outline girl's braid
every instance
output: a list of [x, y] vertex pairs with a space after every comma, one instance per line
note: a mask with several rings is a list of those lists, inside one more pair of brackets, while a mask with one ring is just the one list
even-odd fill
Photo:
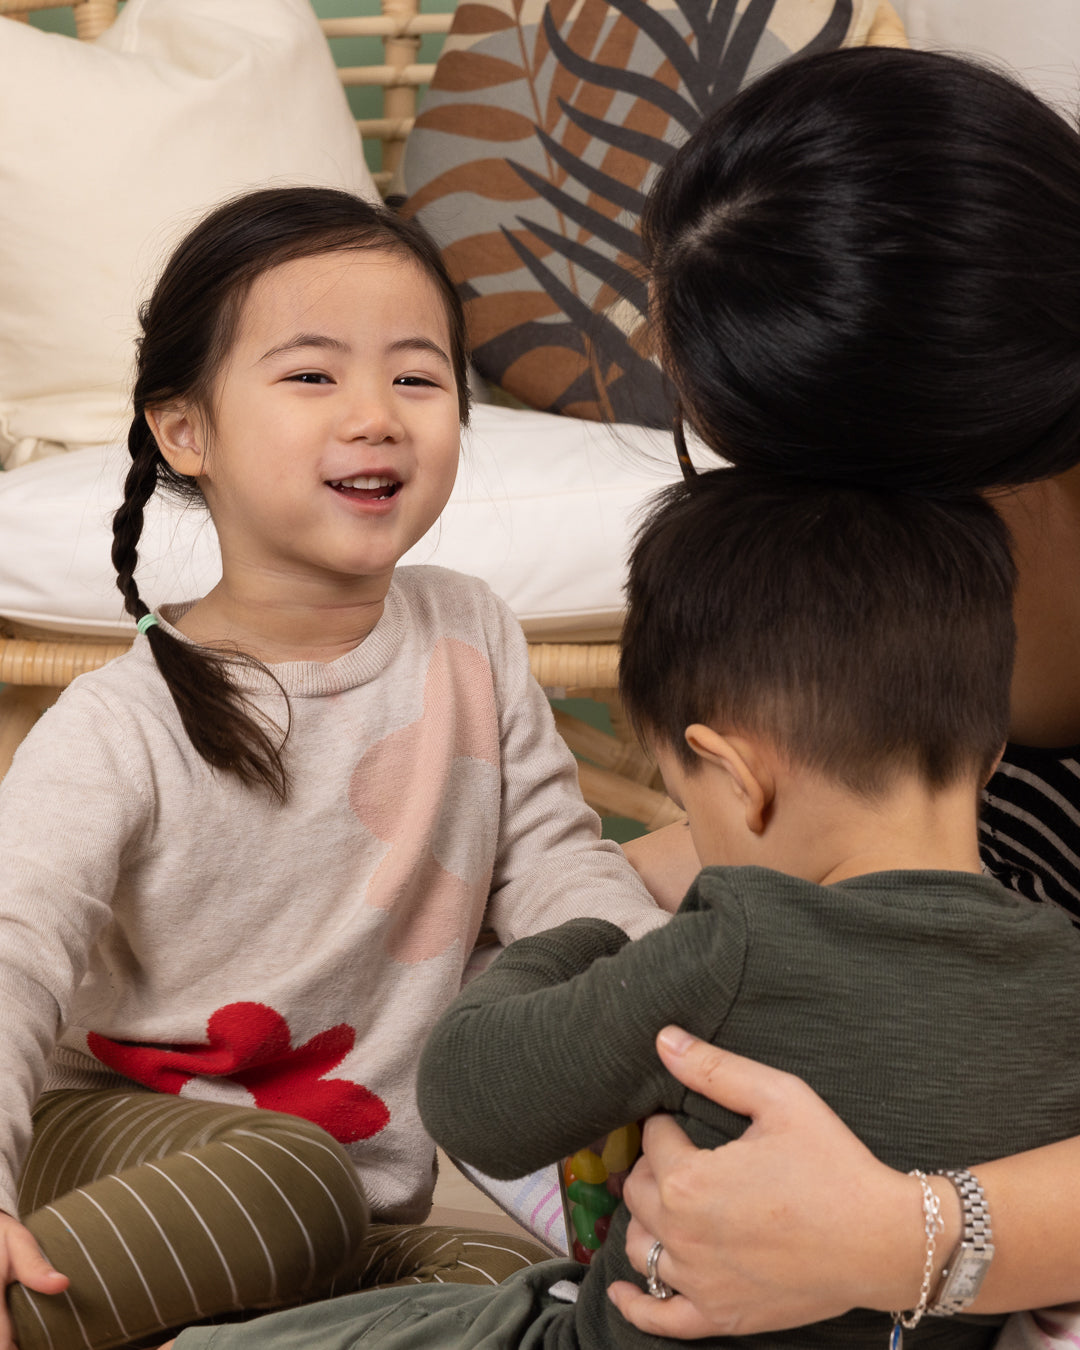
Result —
[[141, 428], [134, 424], [128, 440], [133, 462], [125, 479], [123, 503], [114, 515], [113, 530], [112, 561], [117, 573], [117, 585], [124, 597], [125, 610], [138, 620], [150, 611], [140, 596], [134, 576], [138, 561], [138, 546], [144, 524], [144, 509], [157, 487], [159, 454], [156, 443], [145, 422], [140, 418]]

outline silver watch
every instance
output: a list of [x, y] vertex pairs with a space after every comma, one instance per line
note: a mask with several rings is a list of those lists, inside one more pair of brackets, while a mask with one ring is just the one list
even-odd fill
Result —
[[951, 1255], [944, 1270], [932, 1304], [927, 1310], [933, 1316], [950, 1316], [966, 1309], [974, 1300], [988, 1271], [994, 1253], [990, 1217], [984, 1193], [976, 1177], [965, 1169], [943, 1169], [935, 1174], [946, 1177], [956, 1188], [961, 1201], [963, 1230], [961, 1240]]

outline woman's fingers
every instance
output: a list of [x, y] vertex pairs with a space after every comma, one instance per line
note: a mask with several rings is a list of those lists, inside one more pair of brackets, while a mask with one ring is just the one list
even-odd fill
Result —
[[712, 1334], [714, 1329], [701, 1315], [690, 1301], [681, 1295], [665, 1300], [658, 1300], [629, 1282], [619, 1281], [609, 1287], [608, 1296], [625, 1319], [646, 1334], [682, 1339], [698, 1339]]
[[915, 1182], [878, 1162], [807, 1084], [792, 1075], [712, 1046], [672, 1026], [661, 1031], [656, 1045], [664, 1064], [683, 1085], [750, 1120], [742, 1135], [722, 1147], [698, 1149], [671, 1117], [650, 1118], [643, 1133], [643, 1155], [626, 1181], [624, 1197], [633, 1217], [627, 1232], [627, 1255], [633, 1267], [644, 1275], [649, 1250], [657, 1239], [663, 1244], [658, 1272], [680, 1294], [665, 1308], [660, 1301], [618, 1290], [619, 1309], [638, 1328], [679, 1338], [777, 1331], [838, 1315], [856, 1304], [881, 1308], [908, 1306], [918, 1283], [921, 1234]]
[[767, 1117], [770, 1124], [779, 1123], [779, 1118], [786, 1119], [794, 1100], [805, 1094], [816, 1097], [802, 1081], [793, 1075], [718, 1047], [694, 1037], [680, 1028], [670, 1026], [662, 1029], [657, 1038], [657, 1050], [664, 1065], [684, 1085], [736, 1113], [756, 1119]]

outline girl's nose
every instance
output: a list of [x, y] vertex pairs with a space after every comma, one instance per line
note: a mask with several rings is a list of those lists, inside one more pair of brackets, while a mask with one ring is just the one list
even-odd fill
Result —
[[355, 400], [343, 418], [340, 429], [342, 439], [348, 441], [360, 440], [372, 444], [399, 441], [403, 436], [404, 428], [389, 400], [375, 397], [363, 397]]

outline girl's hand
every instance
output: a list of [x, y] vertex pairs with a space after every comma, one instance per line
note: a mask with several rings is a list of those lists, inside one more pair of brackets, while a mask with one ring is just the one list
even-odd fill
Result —
[[608, 1293], [621, 1313], [642, 1332], [682, 1339], [776, 1331], [839, 1315], [856, 1305], [881, 1309], [912, 1307], [917, 1302], [925, 1246], [920, 1191], [916, 1181], [881, 1164], [801, 1079], [711, 1046], [671, 1026], [660, 1032], [656, 1046], [665, 1065], [684, 1085], [753, 1120], [742, 1137], [714, 1150], [697, 1149], [669, 1116], [652, 1117], [645, 1125], [644, 1153], [627, 1180], [623, 1194], [632, 1215], [626, 1249], [634, 1268], [645, 1274], [647, 1255], [656, 1238], [664, 1244], [657, 1273], [679, 1293], [665, 1302], [624, 1281], [612, 1285]]
[[[0, 1211], [0, 1293], [13, 1281], [18, 1281], [37, 1292], [45, 1294], [59, 1294], [68, 1287], [69, 1279], [53, 1268], [42, 1254], [33, 1235], [12, 1216]], [[0, 1298], [0, 1350], [14, 1350], [15, 1342], [5, 1299]]]

